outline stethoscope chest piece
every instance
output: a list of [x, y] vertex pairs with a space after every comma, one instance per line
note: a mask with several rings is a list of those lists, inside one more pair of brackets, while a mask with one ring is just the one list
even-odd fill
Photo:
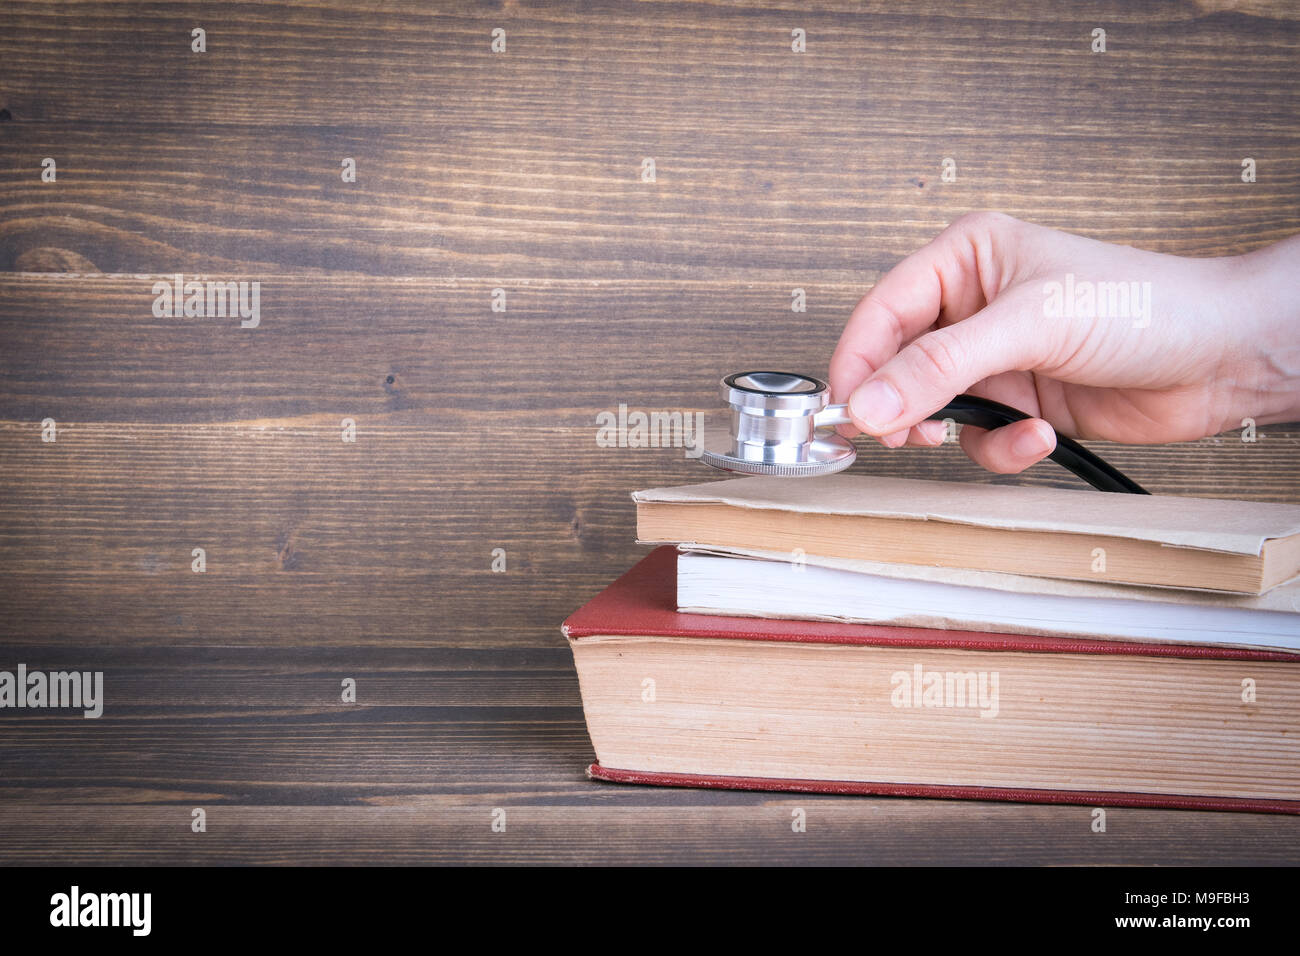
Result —
[[725, 434], [714, 433], [705, 443], [700, 458], [714, 467], [741, 474], [804, 477], [832, 474], [850, 466], [857, 456], [853, 442], [835, 433], [829, 426], [849, 422], [842, 405], [830, 405], [828, 385], [816, 378], [791, 373], [768, 371], [749, 371], [726, 376], [721, 383], [722, 397], [730, 408], [731, 427]]

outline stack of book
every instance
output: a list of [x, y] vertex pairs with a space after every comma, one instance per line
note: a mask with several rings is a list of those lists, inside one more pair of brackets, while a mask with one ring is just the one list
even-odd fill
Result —
[[1300, 813], [1300, 507], [1271, 503], [922, 481], [843, 474], [817, 479], [745, 478], [636, 492], [638, 540], [660, 546], [565, 622], [597, 761], [587, 769], [593, 779], [650, 784]]

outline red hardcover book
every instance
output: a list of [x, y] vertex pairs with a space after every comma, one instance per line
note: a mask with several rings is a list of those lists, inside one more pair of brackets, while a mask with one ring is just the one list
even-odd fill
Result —
[[586, 771], [594, 779], [636, 784], [1300, 814], [1300, 659], [1288, 652], [1185, 644], [1146, 643], [677, 613], [674, 548], [661, 546], [565, 621], [597, 760]]

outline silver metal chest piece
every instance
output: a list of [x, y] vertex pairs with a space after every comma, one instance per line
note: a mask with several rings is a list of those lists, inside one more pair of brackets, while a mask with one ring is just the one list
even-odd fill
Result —
[[850, 422], [843, 405], [830, 405], [828, 386], [819, 379], [792, 373], [769, 371], [748, 371], [725, 376], [720, 383], [723, 399], [731, 408], [731, 431], [706, 438], [701, 460], [717, 468], [743, 474], [805, 477], [831, 474], [849, 467], [857, 457], [854, 443], [830, 430], [830, 426]]

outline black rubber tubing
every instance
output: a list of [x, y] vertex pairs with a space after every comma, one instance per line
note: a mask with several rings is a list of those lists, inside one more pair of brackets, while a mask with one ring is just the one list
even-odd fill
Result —
[[[1056, 449], [1048, 457], [1101, 491], [1141, 494], [1151, 494], [1101, 458], [1071, 439], [1056, 432]], [[958, 423], [991, 430], [1018, 421], [1032, 417], [1009, 406], [990, 400], [962, 393], [942, 409], [929, 416], [933, 420], [952, 420]]]

